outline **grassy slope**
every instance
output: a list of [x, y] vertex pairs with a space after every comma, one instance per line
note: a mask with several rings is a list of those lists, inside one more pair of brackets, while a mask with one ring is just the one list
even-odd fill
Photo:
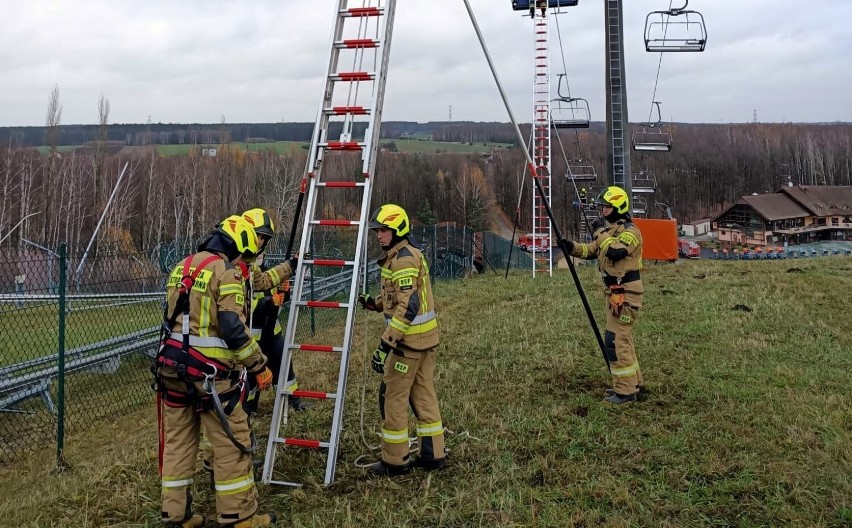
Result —
[[[519, 273], [505, 280], [492, 274], [461, 281], [439, 283], [436, 289], [444, 334], [437, 381], [446, 426], [457, 433], [468, 430], [476, 439], [450, 435], [451, 467], [439, 474], [416, 473], [398, 480], [366, 478], [351, 462], [364, 451], [357, 432], [362, 356], [369, 354], [381, 323], [374, 314], [368, 321], [369, 344], [364, 344], [359, 320], [337, 482], [330, 490], [261, 488], [262, 502], [285, 513], [284, 526], [420, 527], [517, 526], [849, 526], [852, 522], [852, 389], [848, 383], [852, 341], [847, 328], [852, 258], [835, 257], [804, 262], [687, 262], [681, 265], [650, 265], [645, 273], [648, 293], [636, 334], [649, 394], [645, 402], [625, 408], [608, 408], [599, 401], [608, 378], [567, 270], [550, 279], [535, 279]], [[155, 415], [150, 407], [104, 424], [102, 429], [70, 438], [67, 456], [74, 470], [60, 477], [49, 472], [51, 451], [0, 470], [0, 519], [17, 519], [14, 526], [156, 526], [158, 520]], [[585, 266], [579, 271], [597, 314], [601, 301], [594, 270]], [[368, 377], [367, 431], [376, 428], [375, 376]], [[196, 491], [200, 509], [213, 510], [206, 477], [199, 472]], [[297, 363], [304, 388], [311, 389], [311, 363]], [[300, 418], [310, 422], [324, 413], [318, 405]], [[748, 305], [753, 311], [730, 310], [736, 304]], [[804, 273], [786, 273], [794, 265]]]

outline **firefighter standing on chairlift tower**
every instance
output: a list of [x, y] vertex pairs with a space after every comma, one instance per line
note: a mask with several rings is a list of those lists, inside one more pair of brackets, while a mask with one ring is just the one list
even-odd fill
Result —
[[613, 387], [604, 401], [613, 404], [634, 403], [644, 382], [634, 346], [633, 328], [642, 304], [644, 288], [640, 275], [642, 264], [642, 235], [629, 217], [629, 201], [626, 192], [618, 186], [611, 186], [603, 190], [596, 201], [610, 226], [596, 228], [591, 243], [583, 244], [564, 239], [560, 243], [568, 253], [575, 257], [586, 259], [597, 258], [604, 283], [607, 300], [607, 320], [605, 336], [605, 355], [611, 371]]
[[[413, 465], [428, 470], [444, 468], [446, 460], [443, 426], [434, 384], [435, 350], [439, 341], [439, 333], [428, 267], [425, 258], [412, 238], [408, 216], [404, 209], [395, 204], [385, 204], [374, 212], [369, 223], [369, 228], [374, 230], [384, 254], [378, 262], [381, 269], [381, 295], [375, 299], [368, 295], [359, 295], [359, 302], [363, 308], [384, 313], [387, 325], [372, 359], [372, 368], [383, 375], [379, 400], [383, 420], [381, 459], [369, 467], [373, 474], [391, 476], [407, 473]], [[416, 415], [419, 458], [409, 460], [409, 404]]]
[[272, 375], [266, 359], [247, 327], [246, 281], [249, 277], [247, 264], [255, 259], [259, 250], [256, 234], [252, 226], [240, 216], [230, 216], [198, 246], [199, 252], [188, 257], [173, 270], [168, 281], [162, 343], [153, 365], [160, 423], [160, 467], [162, 491], [161, 519], [166, 526], [193, 528], [202, 527], [206, 520], [202, 515], [193, 513], [191, 489], [197, 456], [199, 432], [202, 427], [214, 450], [214, 483], [218, 524], [239, 528], [257, 528], [271, 525], [277, 519], [274, 514], [259, 514], [251, 461], [252, 446], [247, 416], [241, 404], [245, 396], [247, 376], [254, 376], [261, 391], [272, 386]]

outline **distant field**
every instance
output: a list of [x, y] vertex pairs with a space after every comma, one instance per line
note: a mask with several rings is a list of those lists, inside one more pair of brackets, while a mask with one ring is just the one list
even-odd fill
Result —
[[[234, 147], [238, 147], [243, 150], [248, 151], [273, 151], [279, 154], [283, 154], [287, 152], [292, 148], [301, 148], [302, 145], [308, 145], [304, 142], [282, 141], [277, 142], [263, 143], [254, 143], [234, 142], [230, 144]], [[158, 145], [156, 148], [157, 153], [163, 156], [180, 156], [188, 154], [193, 145]]]
[[382, 140], [382, 143], [386, 143], [391, 142], [395, 143], [399, 152], [412, 153], [485, 153], [489, 152], [494, 148], [507, 148], [512, 146], [508, 144], [490, 143], [476, 143], [472, 144], [460, 143], [438, 142], [429, 140], [409, 139], [398, 139], [396, 140]]
[[[64, 146], [58, 146], [57, 149], [58, 152], [69, 152], [81, 147], [77, 145], [66, 145]], [[50, 146], [38, 146], [40, 147], [35, 147], [37, 151], [43, 154], [48, 154]]]
[[[511, 144], [493, 143], [475, 143], [471, 144], [463, 143], [440, 142], [424, 139], [382, 139], [381, 144], [395, 143], [397, 150], [403, 153], [488, 153], [494, 148], [510, 148]], [[293, 148], [307, 148], [308, 142], [286, 141], [278, 141], [267, 143], [254, 143], [234, 142], [230, 144], [246, 151], [272, 151], [283, 155]], [[187, 156], [194, 145], [183, 145], [156, 145], [156, 152], [162, 156]], [[56, 148], [60, 152], [69, 152], [81, 147], [68, 145]], [[42, 154], [47, 154], [50, 147], [40, 146], [35, 148]]]

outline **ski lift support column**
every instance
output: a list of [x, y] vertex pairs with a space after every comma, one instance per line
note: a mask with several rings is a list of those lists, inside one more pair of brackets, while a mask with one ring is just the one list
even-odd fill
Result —
[[606, 108], [607, 146], [607, 176], [611, 184], [623, 188], [629, 197], [632, 193], [630, 159], [630, 151], [627, 147], [628, 118], [626, 81], [623, 39], [623, 13], [621, 0], [605, 0], [606, 42], [607, 67], [606, 72], [607, 101]]

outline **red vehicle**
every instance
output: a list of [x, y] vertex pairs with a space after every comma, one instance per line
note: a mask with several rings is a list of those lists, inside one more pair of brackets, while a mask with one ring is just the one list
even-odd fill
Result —
[[696, 243], [690, 240], [679, 238], [678, 241], [678, 253], [680, 257], [685, 258], [700, 258], [700, 246]]
[[531, 233], [519, 236], [517, 245], [521, 250], [539, 253], [548, 251], [550, 247], [550, 241], [549, 237], [540, 235], [536, 236]]

